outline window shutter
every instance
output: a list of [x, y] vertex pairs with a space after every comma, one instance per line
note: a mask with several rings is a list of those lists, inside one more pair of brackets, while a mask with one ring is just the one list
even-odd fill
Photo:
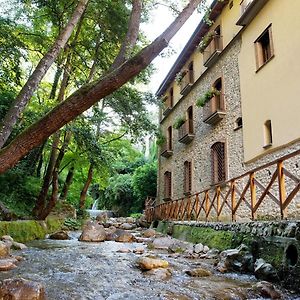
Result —
[[226, 168], [225, 147], [225, 143], [220, 142], [216, 142], [211, 148], [212, 178], [213, 183], [216, 183], [221, 182], [226, 180]]

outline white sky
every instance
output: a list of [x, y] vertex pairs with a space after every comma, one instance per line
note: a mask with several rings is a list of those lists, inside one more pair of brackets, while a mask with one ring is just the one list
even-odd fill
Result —
[[[193, 15], [189, 19], [171, 41], [169, 48], [171, 47], [176, 52], [168, 57], [164, 57], [158, 56], [153, 62], [156, 70], [152, 76], [150, 83], [147, 86], [147, 90], [153, 93], [155, 93], [163, 80], [175, 62], [177, 58], [199, 23], [201, 19], [201, 15], [195, 11]], [[163, 6], [159, 6], [157, 10], [148, 24], [144, 24], [142, 28], [143, 30], [151, 41], [165, 30], [167, 27], [175, 18], [167, 7]]]

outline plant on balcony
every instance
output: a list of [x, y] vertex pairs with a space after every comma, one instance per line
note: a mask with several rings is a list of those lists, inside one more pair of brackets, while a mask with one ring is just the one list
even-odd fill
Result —
[[178, 72], [175, 77], [175, 82], [178, 84], [180, 84], [182, 80], [188, 71], [187, 70], [183, 70], [183, 71]]
[[162, 133], [160, 130], [158, 133], [157, 131], [156, 138], [156, 143], [158, 146], [162, 146], [165, 142], [166, 144], [166, 138]]
[[199, 51], [200, 51], [202, 54], [214, 36], [215, 34], [215, 32], [213, 31], [209, 32], [201, 39], [201, 40], [198, 46]]
[[203, 107], [212, 97], [220, 95], [220, 90], [219, 92], [216, 88], [212, 87], [214, 88], [211, 88], [211, 90], [206, 91], [203, 96], [202, 96], [197, 100], [196, 105], [199, 107]]
[[185, 122], [185, 118], [181, 117], [178, 117], [175, 121], [173, 125], [174, 130], [175, 129], [179, 129]]

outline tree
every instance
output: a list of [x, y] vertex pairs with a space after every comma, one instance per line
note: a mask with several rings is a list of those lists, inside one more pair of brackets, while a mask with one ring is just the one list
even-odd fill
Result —
[[131, 58], [125, 60], [123, 64], [109, 72], [101, 78], [80, 88], [63, 102], [59, 104], [44, 117], [30, 127], [18, 136], [7, 146], [0, 151], [0, 173], [4, 172], [15, 164], [32, 149], [42, 143], [45, 139], [89, 108], [101, 99], [109, 95], [115, 91], [146, 68], [151, 62], [163, 49], [167, 47], [170, 40], [189, 17], [202, 0], [191, 0], [174, 21], [165, 31], [148, 46], [144, 48]]

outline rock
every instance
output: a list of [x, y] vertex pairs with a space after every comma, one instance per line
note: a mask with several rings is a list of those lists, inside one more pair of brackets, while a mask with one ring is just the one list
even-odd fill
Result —
[[131, 230], [135, 228], [135, 224], [129, 223], [123, 223], [122, 225], [121, 223], [120, 229], [127, 230]]
[[161, 237], [154, 239], [151, 245], [156, 249], [167, 249], [176, 242], [176, 240], [169, 237]]
[[157, 268], [167, 268], [169, 265], [170, 264], [166, 261], [161, 259], [155, 258], [146, 257], [142, 257], [137, 260], [137, 264], [140, 269], [145, 270], [151, 270]]
[[133, 224], [135, 224], [136, 219], [132, 217], [127, 217], [126, 219], [126, 223]]
[[202, 243], [198, 243], [200, 244], [196, 244], [194, 247], [194, 252], [198, 254], [203, 252], [204, 247]]
[[256, 278], [269, 281], [278, 281], [278, 276], [276, 271], [274, 267], [270, 264], [266, 262], [262, 259], [258, 259], [255, 261], [254, 268], [254, 273], [256, 277]]
[[108, 216], [106, 212], [102, 212], [98, 214], [96, 218], [97, 221], [101, 223], [106, 223], [108, 219]]
[[5, 243], [6, 242], [0, 241], [0, 259], [1, 257], [5, 257], [9, 256], [10, 252], [10, 246]]
[[164, 268], [155, 268], [157, 269], [152, 269], [144, 273], [146, 274], [154, 277], [159, 280], [164, 280], [169, 279], [172, 275], [170, 269]]
[[24, 278], [20, 278], [16, 279], [7, 279], [2, 282], [0, 286], [0, 299], [15, 300], [44, 300], [46, 299], [45, 294], [45, 290], [42, 284], [35, 282], [23, 279]]
[[211, 272], [208, 270], [206, 270], [202, 268], [197, 268], [195, 269], [189, 270], [185, 272], [188, 275], [194, 277], [207, 277], [211, 275]]
[[17, 260], [12, 258], [13, 259], [9, 259], [9, 258], [7, 259], [0, 259], [0, 271], [8, 271], [16, 268], [17, 266], [14, 264], [18, 262]]
[[141, 227], [148, 228], [150, 225], [151, 224], [147, 222], [145, 215], [142, 215], [141, 217], [136, 220], [136, 224]]
[[287, 237], [295, 237], [297, 226], [297, 224], [295, 223], [289, 223], [285, 229], [283, 235]]
[[58, 240], [66, 240], [70, 239], [66, 231], [59, 231], [57, 232], [56, 232], [50, 235], [49, 238], [49, 239]]
[[156, 231], [153, 229], [148, 229], [144, 231], [143, 236], [147, 238], [154, 237], [156, 235]]
[[209, 259], [214, 259], [218, 257], [219, 255], [219, 250], [217, 249], [210, 249], [206, 254], [206, 258]]
[[118, 229], [113, 233], [114, 239], [117, 242], [132, 242], [134, 241], [134, 237], [133, 234], [130, 233], [120, 229]]
[[1, 240], [6, 241], [7, 240], [13, 242], [13, 238], [11, 236], [7, 235], [3, 235], [1, 238]]
[[131, 250], [127, 248], [123, 248], [116, 251], [119, 253], [130, 253], [131, 251]]
[[27, 248], [27, 246], [25, 244], [13, 241], [12, 243], [12, 247], [17, 250], [23, 250]]
[[136, 242], [139, 243], [151, 243], [153, 240], [150, 238], [136, 237]]
[[211, 249], [209, 247], [205, 245], [203, 248], [203, 252], [206, 253]]
[[248, 271], [252, 272], [253, 270], [253, 257], [249, 251], [247, 246], [246, 246], [242, 244], [236, 249], [231, 249], [221, 252], [220, 257], [220, 261], [217, 266], [218, 270], [223, 273], [229, 271], [235, 271], [244, 272]]
[[79, 238], [79, 241], [92, 242], [101, 242], [105, 240], [106, 238], [106, 234], [105, 230], [103, 226], [98, 224], [97, 222], [90, 221], [84, 226], [83, 231]]
[[116, 227], [112, 226], [110, 227], [106, 229], [105, 228], [106, 234], [106, 240], [109, 241], [114, 241], [116, 237], [115, 233], [117, 229]]
[[278, 299], [283, 299], [282, 295], [281, 294], [271, 283], [264, 281], [260, 282], [259, 282], [253, 287], [255, 291], [259, 292], [261, 296], [265, 298]]
[[174, 241], [168, 248], [169, 251], [175, 253], [183, 253], [183, 252], [187, 254], [193, 254], [193, 249], [194, 251], [193, 244], [187, 242], [176, 240], [174, 240]]
[[133, 250], [133, 253], [138, 254], [143, 254], [145, 250], [142, 248], [137, 248]]

